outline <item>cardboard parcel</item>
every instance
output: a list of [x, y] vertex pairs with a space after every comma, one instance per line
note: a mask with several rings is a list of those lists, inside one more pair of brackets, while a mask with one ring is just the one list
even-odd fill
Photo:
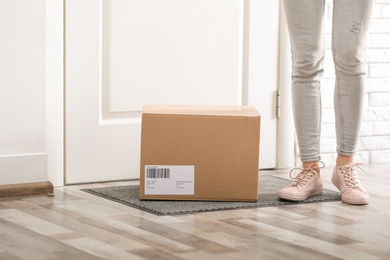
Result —
[[141, 145], [140, 186], [140, 199], [163, 200], [192, 200], [215, 201], [257, 201], [260, 124], [260, 115], [254, 106], [217, 106], [195, 105], [144, 105], [142, 117]]

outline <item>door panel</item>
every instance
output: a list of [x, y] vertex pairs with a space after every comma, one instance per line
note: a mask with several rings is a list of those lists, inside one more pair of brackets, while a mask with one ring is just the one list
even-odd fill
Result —
[[141, 1], [117, 0], [113, 1], [104, 1], [103, 12], [103, 36], [106, 40], [103, 45], [104, 58], [102, 63], [107, 65], [103, 75], [109, 77], [102, 88], [109, 88], [109, 107], [111, 112], [126, 112], [140, 109], [144, 103], [168, 103], [237, 104], [240, 75], [239, 58], [241, 58], [239, 46], [240, 32], [240, 1], [212, 0], [201, 1], [165, 0]]

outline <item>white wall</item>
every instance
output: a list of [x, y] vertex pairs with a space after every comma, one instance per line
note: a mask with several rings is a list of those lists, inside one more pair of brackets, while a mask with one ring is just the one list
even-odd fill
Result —
[[45, 140], [46, 134], [45, 75], [45, 0], [0, 0], [0, 185], [20, 183], [47, 181], [47, 161]]

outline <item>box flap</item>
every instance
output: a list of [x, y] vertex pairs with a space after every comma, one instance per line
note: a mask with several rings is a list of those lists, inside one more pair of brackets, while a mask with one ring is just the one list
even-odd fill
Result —
[[225, 116], [237, 116], [256, 117], [260, 116], [258, 110], [253, 106], [221, 106], [213, 105], [215, 106], [207, 105], [172, 105], [148, 104], [143, 106], [143, 113], [150, 114], [174, 114], [197, 115], [202, 115]]

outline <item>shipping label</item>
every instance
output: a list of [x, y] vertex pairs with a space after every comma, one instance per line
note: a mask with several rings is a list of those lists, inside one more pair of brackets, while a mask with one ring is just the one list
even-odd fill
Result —
[[194, 195], [194, 177], [195, 169], [194, 165], [145, 165], [145, 195]]

